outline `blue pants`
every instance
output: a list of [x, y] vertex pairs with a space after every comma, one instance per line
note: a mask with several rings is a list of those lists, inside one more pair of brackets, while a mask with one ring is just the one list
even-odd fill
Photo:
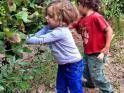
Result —
[[58, 70], [56, 83], [56, 87], [57, 93], [83, 93], [82, 84], [83, 67], [84, 67], [82, 60], [81, 61], [74, 63], [62, 65], [58, 65]]

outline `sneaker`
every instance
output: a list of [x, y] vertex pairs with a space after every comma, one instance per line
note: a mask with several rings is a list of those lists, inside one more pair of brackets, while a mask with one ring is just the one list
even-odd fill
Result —
[[93, 83], [85, 82], [83, 80], [82, 85], [83, 87], [90, 88], [95, 88], [95, 85]]

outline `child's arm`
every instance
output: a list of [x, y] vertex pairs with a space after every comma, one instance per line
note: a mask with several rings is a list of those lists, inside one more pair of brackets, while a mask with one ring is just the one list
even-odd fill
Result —
[[[79, 21], [77, 21], [73, 23], [68, 26], [71, 31], [73, 31], [71, 32], [75, 31], [79, 34], [81, 34], [79, 28]], [[74, 33], [72, 33], [72, 34], [73, 34]]]
[[36, 44], [40, 44], [53, 42], [61, 39], [64, 37], [63, 32], [60, 30], [55, 30], [53, 31], [52, 31], [46, 34], [42, 35], [39, 36], [35, 35], [31, 37], [28, 37], [27, 39], [27, 43]]
[[45, 26], [44, 26], [41, 30], [36, 33], [34, 34], [38, 36], [45, 34], [46, 34], [46, 32], [51, 28], [47, 25]]
[[109, 24], [104, 18], [103, 16], [97, 16], [99, 17], [95, 17], [95, 21], [94, 21], [96, 25], [99, 30], [100, 31], [104, 32], [106, 37], [104, 38], [106, 39], [105, 42], [106, 42], [104, 48], [99, 52], [104, 53], [108, 53], [109, 51], [110, 46], [112, 38], [113, 31]]
[[97, 58], [101, 60], [103, 60], [105, 54], [109, 53], [109, 51], [112, 38], [113, 40], [114, 35], [112, 35], [113, 33], [113, 31], [111, 27], [110, 26], [105, 29], [106, 33], [106, 42], [105, 46], [101, 51], [101, 52], [98, 56]]
[[106, 55], [109, 51], [112, 38], [113, 30], [112, 29], [106, 20], [101, 16], [100, 16], [96, 18], [95, 21], [97, 26], [99, 27], [100, 31], [104, 31], [105, 33], [106, 38], [105, 36], [106, 42], [104, 47], [100, 52], [102, 53], [99, 55], [98, 56], [99, 59], [103, 59], [105, 53]]
[[77, 29], [78, 27], [78, 22], [78, 21], [71, 24], [69, 26], [68, 25], [69, 29]]
[[109, 50], [112, 38], [113, 31], [111, 27], [109, 26], [105, 29], [106, 33], [106, 42], [105, 46], [101, 51], [101, 53], [105, 53], [109, 52]]

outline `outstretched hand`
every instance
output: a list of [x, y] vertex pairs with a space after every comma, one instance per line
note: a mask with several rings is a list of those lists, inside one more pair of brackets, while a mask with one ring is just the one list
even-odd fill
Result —
[[104, 53], [100, 53], [97, 58], [100, 60], [103, 60], [104, 58]]

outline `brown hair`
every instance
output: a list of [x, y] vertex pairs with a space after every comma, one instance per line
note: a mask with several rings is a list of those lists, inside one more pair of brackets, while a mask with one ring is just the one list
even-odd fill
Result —
[[86, 8], [93, 9], [94, 11], [98, 11], [99, 9], [100, 4], [101, 4], [100, 0], [77, 0], [77, 3], [79, 3], [84, 7], [88, 7]]
[[[47, 6], [46, 11], [46, 15], [49, 14], [51, 17], [60, 22], [60, 25], [63, 25], [61, 26], [66, 25], [66, 26], [73, 22], [77, 20], [79, 16], [78, 13], [78, 11], [72, 4], [69, 0], [57, 0], [52, 2]], [[49, 6], [51, 8], [52, 8], [53, 11], [50, 13], [47, 13], [48, 11]]]

